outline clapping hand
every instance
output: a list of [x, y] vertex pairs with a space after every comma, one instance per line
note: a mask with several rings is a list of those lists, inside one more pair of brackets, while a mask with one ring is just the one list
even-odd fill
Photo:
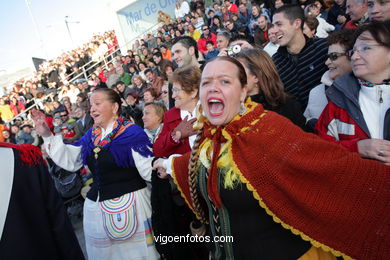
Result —
[[35, 129], [38, 135], [42, 136], [43, 137], [48, 137], [52, 135], [52, 132], [51, 132], [45, 119], [45, 115], [42, 112], [35, 109], [32, 109], [31, 113], [31, 117], [35, 124]]
[[196, 134], [197, 131], [193, 129], [193, 125], [196, 120], [196, 118], [194, 118], [190, 120], [188, 120], [188, 116], [187, 115], [173, 131], [174, 134], [175, 132], [176, 138], [177, 139], [184, 139], [195, 134]]

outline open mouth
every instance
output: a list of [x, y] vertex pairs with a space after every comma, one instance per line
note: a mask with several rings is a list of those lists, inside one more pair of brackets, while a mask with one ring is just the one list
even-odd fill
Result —
[[209, 112], [210, 116], [215, 117], [220, 116], [223, 114], [224, 108], [224, 103], [221, 99], [215, 98], [209, 98], [208, 101]]

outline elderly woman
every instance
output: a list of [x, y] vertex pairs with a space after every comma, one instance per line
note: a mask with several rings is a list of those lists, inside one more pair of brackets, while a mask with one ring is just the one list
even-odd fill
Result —
[[152, 158], [151, 145], [143, 129], [134, 124], [119, 117], [121, 102], [119, 95], [113, 89], [96, 89], [90, 98], [91, 104], [91, 115], [94, 120], [95, 124], [79, 141], [71, 145], [63, 143], [61, 136], [52, 136], [42, 114], [35, 110], [33, 116], [37, 131], [43, 137], [45, 147], [49, 155], [56, 164], [69, 171], [74, 171], [87, 164], [93, 175], [93, 183], [84, 204], [84, 230], [88, 259], [159, 259], [158, 254], [154, 246], [151, 223], [150, 192], [146, 187], [145, 181], [151, 181], [151, 162]]
[[[198, 67], [190, 66], [185, 66], [175, 70], [172, 76], [173, 88], [173, 98], [175, 101], [175, 106], [164, 114], [164, 124], [160, 134], [154, 143], [153, 148], [154, 155], [160, 157], [167, 157], [173, 154], [184, 154], [190, 151], [196, 136], [196, 131], [193, 130], [192, 125], [196, 119], [196, 106], [198, 102], [198, 94], [200, 78], [200, 71]], [[157, 176], [152, 176], [152, 200], [153, 214], [152, 219], [156, 234], [171, 235], [186, 235], [190, 233], [189, 225], [195, 217], [188, 209], [185, 204], [172, 180], [160, 180]], [[208, 253], [200, 245], [187, 243], [181, 243], [179, 244], [157, 245], [158, 251], [163, 254], [169, 259], [208, 259], [201, 256]], [[191, 256], [188, 255], [191, 251]]]
[[358, 152], [362, 157], [374, 159], [390, 165], [390, 86], [389, 82], [390, 76], [390, 21], [384, 22], [374, 22], [359, 29], [358, 33], [358, 37], [350, 54], [353, 74], [351, 73], [337, 79], [333, 82], [332, 87], [326, 91], [329, 103], [321, 115], [316, 125], [316, 130], [319, 136], [327, 140], [338, 143], [351, 151]]
[[161, 131], [163, 126], [163, 122], [164, 114], [166, 111], [166, 107], [162, 104], [154, 102], [148, 102], [150, 103], [145, 103], [143, 111], [143, 115], [142, 118], [144, 125], [144, 130], [148, 136], [152, 144], [154, 143]]
[[300, 104], [293, 98], [288, 96], [284, 91], [284, 87], [276, 68], [270, 56], [264, 51], [260, 49], [247, 49], [238, 53], [236, 57], [244, 66], [246, 73], [248, 82], [247, 86], [248, 89], [247, 94], [254, 102], [262, 104], [265, 109], [273, 111], [289, 119], [299, 127], [304, 128], [305, 124], [305, 120], [302, 114]]
[[164, 117], [164, 126], [160, 135], [154, 144], [153, 149], [155, 156], [168, 156], [172, 154], [183, 154], [191, 150], [191, 147], [195, 139], [195, 132], [192, 128], [192, 125], [195, 120], [195, 110], [198, 100], [198, 92], [200, 76], [200, 71], [198, 68], [190, 66], [177, 69], [172, 75], [173, 89], [172, 87], [173, 94], [172, 96], [175, 101], [175, 107], [169, 110]]
[[[157, 160], [154, 165], [159, 170], [162, 177], [169, 173], [173, 177], [188, 205], [203, 223], [209, 222], [210, 237], [225, 236], [224, 242], [213, 238], [215, 247], [213, 251], [215, 259], [335, 259], [334, 255], [353, 258], [370, 259], [388, 258], [390, 234], [386, 231], [390, 221], [386, 207], [390, 193], [389, 187], [390, 183], [389, 167], [373, 161], [363, 159], [339, 146], [322, 140], [314, 135], [305, 133], [288, 120], [271, 111], [264, 110], [262, 106], [247, 99], [247, 80], [244, 67], [236, 60], [229, 57], [218, 57], [206, 64], [202, 74], [200, 89], [201, 106], [195, 127], [198, 133], [192, 152], [180, 157]], [[206, 232], [199, 229], [196, 234], [202, 235]]]
[[327, 40], [329, 46], [327, 55], [328, 57], [325, 63], [327, 65], [328, 69], [321, 78], [321, 84], [317, 86], [310, 91], [308, 103], [304, 115], [306, 118], [308, 126], [314, 130], [314, 126], [328, 102], [325, 92], [332, 84], [336, 78], [338, 78], [352, 71], [351, 62], [348, 54], [348, 50], [352, 49], [355, 40], [354, 31], [352, 30], [344, 30], [339, 32], [335, 32], [330, 35]]

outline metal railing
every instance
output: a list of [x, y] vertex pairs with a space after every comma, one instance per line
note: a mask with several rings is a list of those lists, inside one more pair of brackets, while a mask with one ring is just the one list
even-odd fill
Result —
[[[101, 60], [96, 62], [92, 60], [87, 63], [79, 69], [83, 72], [74, 71], [67, 76], [67, 83], [72, 83], [84, 76], [84, 79], [88, 80], [91, 77], [89, 71], [103, 63], [103, 68], [108, 68], [108, 65], [114, 61], [115, 54], [120, 53], [122, 48], [129, 45], [131, 43], [140, 38], [141, 35], [154, 31], [161, 25], [161, 23], [157, 23], [147, 29], [144, 33], [138, 35], [132, 39], [121, 46], [116, 46], [109, 49], [108, 52], [112, 51], [112, 52], [104, 56]], [[12, 123], [18, 118], [28, 117], [27, 116], [27, 112], [34, 108], [38, 108], [43, 101], [49, 98], [54, 98], [54, 93], [49, 93], [45, 98], [39, 99], [35, 97], [31, 100], [34, 104], [30, 106], [11, 119], [9, 123]], [[56, 90], [61, 91], [61, 87]], [[66, 82], [61, 82], [65, 84]], [[22, 116], [25, 114], [26, 116]]]

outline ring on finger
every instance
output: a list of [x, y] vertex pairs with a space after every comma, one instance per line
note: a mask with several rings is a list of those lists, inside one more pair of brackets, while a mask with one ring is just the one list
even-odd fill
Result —
[[384, 156], [384, 151], [382, 150], [378, 150], [378, 156]]

